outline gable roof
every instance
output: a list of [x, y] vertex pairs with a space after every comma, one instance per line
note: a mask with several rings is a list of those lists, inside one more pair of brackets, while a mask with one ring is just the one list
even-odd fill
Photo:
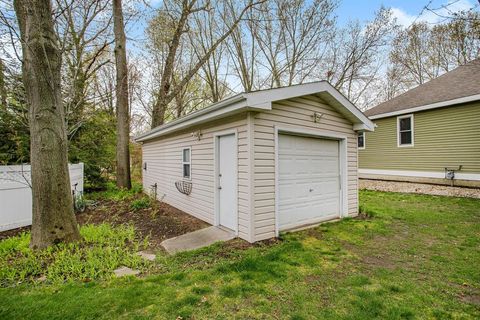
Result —
[[346, 118], [352, 122], [354, 130], [370, 131], [374, 131], [374, 124], [356, 107], [327, 81], [321, 81], [272, 89], [261, 90], [247, 93], [242, 93], [213, 104], [208, 107], [192, 113], [155, 128], [150, 131], [136, 137], [134, 141], [142, 142], [181, 130], [192, 126], [239, 113], [243, 111], [267, 111], [272, 109], [272, 103], [278, 101], [309, 95], [316, 94], [328, 103]]
[[473, 101], [480, 100], [480, 57], [451, 71], [446, 73], [441, 76], [414, 88], [394, 98], [366, 111], [364, 113], [372, 119], [382, 118], [397, 115], [418, 111], [448, 106]]

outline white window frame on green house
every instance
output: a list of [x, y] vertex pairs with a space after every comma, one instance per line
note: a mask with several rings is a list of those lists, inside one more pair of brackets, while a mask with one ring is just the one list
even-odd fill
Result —
[[[186, 148], [182, 148], [181, 161], [182, 159], [182, 178], [186, 180], [191, 180], [191, 176], [192, 170], [191, 162], [192, 156], [191, 151], [191, 147], [184, 147]], [[185, 175], [185, 167], [187, 164], [189, 169], [188, 171], [188, 175], [189, 176]], [[185, 160], [185, 151], [188, 150], [188, 161]]]
[[[357, 146], [359, 150], [364, 150], [366, 147], [366, 136], [364, 131], [360, 132], [359, 131], [357, 138]], [[358, 139], [361, 135], [363, 138], [363, 146], [360, 147], [359, 145], [359, 141]]]
[[[407, 114], [409, 115], [405, 115], [399, 116], [397, 118], [397, 147], [413, 147], [414, 145], [414, 115], [412, 114]], [[405, 143], [401, 144], [401, 133], [403, 132], [407, 132], [410, 131], [411, 135], [411, 143], [407, 144]], [[403, 119], [408, 119], [406, 118], [410, 119], [410, 130], [405, 130], [401, 131], [400, 128], [400, 121]]]

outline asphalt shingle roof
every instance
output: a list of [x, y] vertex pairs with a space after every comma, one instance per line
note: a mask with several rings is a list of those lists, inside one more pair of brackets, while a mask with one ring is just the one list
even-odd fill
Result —
[[437, 78], [416, 87], [392, 99], [382, 103], [364, 112], [368, 116], [378, 115], [431, 104], [479, 94], [480, 94], [480, 58], [478, 58], [449, 72], [448, 72]]

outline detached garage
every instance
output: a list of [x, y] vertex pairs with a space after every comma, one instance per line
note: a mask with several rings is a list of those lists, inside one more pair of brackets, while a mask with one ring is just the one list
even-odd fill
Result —
[[142, 144], [143, 156], [143, 183], [145, 191], [154, 190], [157, 198], [211, 224], [229, 229], [245, 240], [253, 242], [277, 236], [280, 231], [295, 229], [325, 221], [358, 214], [357, 168], [357, 132], [373, 131], [375, 125], [350, 102], [327, 82], [316, 82], [307, 84], [240, 94], [154, 129], [136, 138]]

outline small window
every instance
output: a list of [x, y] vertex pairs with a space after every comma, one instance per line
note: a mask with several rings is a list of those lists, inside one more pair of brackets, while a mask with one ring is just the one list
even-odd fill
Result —
[[182, 151], [182, 170], [183, 178], [188, 179], [192, 178], [191, 177], [191, 148], [184, 148]]
[[397, 118], [397, 129], [398, 145], [399, 147], [404, 146], [413, 146], [414, 144], [414, 134], [413, 115], [408, 115], [406, 116], [402, 116]]
[[365, 149], [365, 132], [362, 132], [358, 133], [358, 148], [361, 149]]

